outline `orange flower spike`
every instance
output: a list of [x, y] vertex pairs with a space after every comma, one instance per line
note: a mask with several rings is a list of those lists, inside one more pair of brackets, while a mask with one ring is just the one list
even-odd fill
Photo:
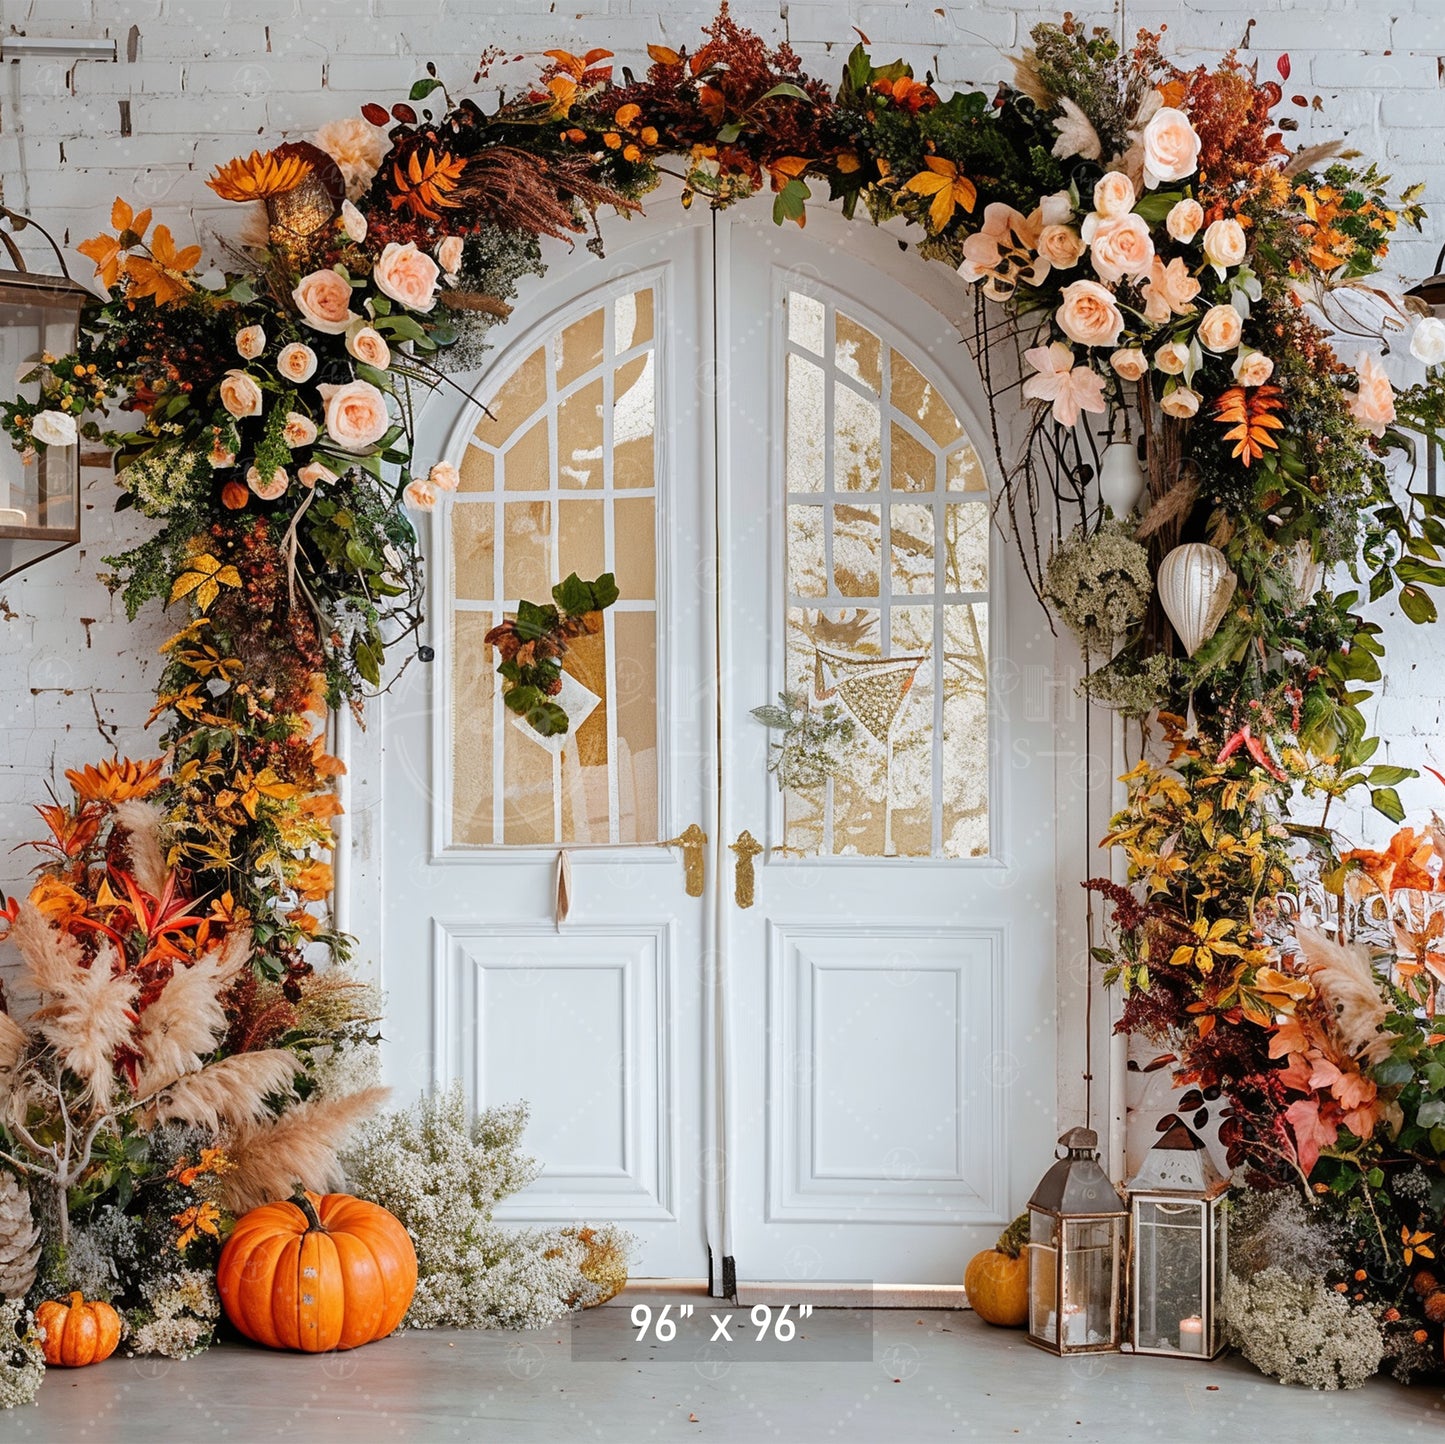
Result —
[[281, 155], [275, 150], [266, 152], [254, 151], [246, 158], [238, 158], [218, 167], [206, 183], [221, 199], [239, 203], [261, 200], [292, 191], [311, 174], [312, 164], [303, 157], [294, 153]]
[[160, 775], [165, 762], [164, 757], [139, 762], [117, 757], [95, 766], [88, 764], [79, 770], [66, 770], [65, 777], [70, 783], [78, 800], [116, 804], [134, 798], [145, 798], [162, 786], [165, 779]]

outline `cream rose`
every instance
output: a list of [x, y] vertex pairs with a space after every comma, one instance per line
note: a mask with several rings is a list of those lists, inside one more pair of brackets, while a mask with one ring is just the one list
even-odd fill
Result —
[[459, 488], [461, 480], [458, 469], [449, 462], [439, 461], [432, 466], [427, 479], [436, 490], [449, 493], [454, 492]]
[[1037, 248], [1039, 255], [1049, 262], [1051, 266], [1062, 270], [1074, 267], [1087, 248], [1076, 230], [1066, 225], [1053, 224], [1046, 226], [1040, 231]]
[[238, 419], [260, 415], [263, 408], [263, 396], [259, 383], [244, 370], [232, 369], [227, 371], [220, 383], [219, 394], [222, 405], [230, 415]]
[[1181, 180], [1193, 174], [1197, 167], [1201, 144], [1200, 139], [1184, 112], [1172, 107], [1162, 107], [1154, 114], [1145, 127], [1142, 139], [1144, 162], [1144, 179], [1147, 188], [1154, 189], [1159, 183]]
[[1221, 353], [1235, 349], [1239, 345], [1242, 334], [1242, 318], [1233, 306], [1225, 304], [1211, 306], [1205, 313], [1198, 326], [1198, 337], [1201, 345], [1212, 352]]
[[1124, 348], [1114, 351], [1109, 359], [1111, 367], [1120, 378], [1129, 382], [1137, 382], [1147, 374], [1149, 365], [1147, 357], [1142, 349], [1134, 348]]
[[1123, 318], [1111, 292], [1095, 282], [1080, 279], [1064, 288], [1061, 294], [1061, 303], [1055, 313], [1055, 320], [1067, 337], [1079, 344], [1091, 347], [1114, 347], [1123, 328]]
[[319, 484], [334, 482], [338, 479], [336, 473], [323, 464], [317, 461], [313, 461], [298, 469], [297, 478], [305, 487], [312, 488]]
[[277, 467], [269, 479], [263, 479], [254, 465], [247, 470], [247, 482], [252, 492], [264, 501], [273, 501], [279, 499], [287, 490], [289, 483], [288, 475], [283, 468]]
[[1127, 174], [1119, 171], [1109, 171], [1097, 182], [1093, 192], [1094, 210], [1106, 219], [1120, 217], [1132, 211], [1137, 199], [1134, 185]]
[[414, 478], [403, 490], [403, 499], [407, 505], [418, 511], [428, 512], [434, 509], [437, 499], [435, 488], [427, 478]]
[[1347, 396], [1346, 403], [1356, 423], [1377, 437], [1382, 436], [1386, 428], [1394, 421], [1396, 414], [1393, 389], [1376, 356], [1362, 351], [1357, 358], [1356, 369], [1358, 388], [1356, 392]]
[[414, 243], [401, 244], [389, 242], [374, 265], [372, 279], [378, 290], [391, 299], [413, 311], [421, 313], [429, 312], [435, 304], [435, 292], [440, 272], [436, 262], [418, 249]]
[[1188, 387], [1180, 386], [1166, 393], [1160, 403], [1161, 410], [1168, 416], [1185, 419], [1195, 416], [1199, 410], [1202, 398], [1199, 393]]
[[252, 360], [260, 356], [265, 349], [266, 339], [263, 328], [258, 325], [252, 325], [241, 329], [236, 335], [235, 342], [237, 351], [243, 359]]
[[31, 433], [34, 440], [47, 446], [68, 447], [76, 444], [78, 433], [75, 417], [67, 413], [49, 409], [36, 412], [32, 418]]
[[236, 453], [222, 438], [219, 432], [214, 436], [211, 450], [208, 456], [208, 460], [213, 469], [218, 470], [227, 469], [233, 466], [237, 459]]
[[439, 243], [435, 251], [436, 259], [442, 271], [453, 276], [459, 271], [463, 257], [463, 239], [456, 236], [447, 236]]
[[327, 433], [337, 445], [348, 451], [359, 452], [370, 450], [387, 430], [390, 423], [385, 398], [381, 392], [369, 382], [356, 380], [342, 385], [323, 385], [319, 387], [325, 403], [325, 423]]
[[1274, 360], [1262, 352], [1257, 350], [1243, 351], [1233, 364], [1232, 371], [1235, 380], [1242, 386], [1251, 387], [1261, 385], [1270, 379], [1274, 370]]
[[349, 282], [333, 269], [322, 269], [303, 276], [291, 294], [304, 322], [314, 329], [327, 334], [342, 334], [351, 322], [359, 318], [350, 309], [352, 291]]
[[1181, 244], [1190, 244], [1204, 224], [1204, 214], [1202, 206], [1195, 200], [1187, 198], [1178, 202], [1171, 208], [1166, 217], [1166, 229], [1170, 237]]
[[1247, 244], [1244, 229], [1238, 221], [1232, 218], [1225, 218], [1213, 222], [1204, 233], [1203, 246], [1206, 259], [1222, 273], [1224, 269], [1241, 264], [1245, 259]]
[[340, 217], [343, 233], [354, 243], [361, 243], [366, 237], [368, 226], [366, 218], [350, 200], [346, 199], [341, 202]]
[[1111, 219], [1097, 220], [1091, 216], [1085, 223], [1083, 236], [1090, 244], [1090, 257], [1095, 270], [1102, 280], [1116, 282], [1126, 277], [1136, 277], [1149, 273], [1155, 253], [1147, 222], [1140, 216], [1130, 213]]
[[318, 428], [312, 420], [303, 414], [294, 412], [288, 412], [282, 434], [283, 439], [288, 447], [293, 449], [310, 445], [315, 442], [318, 436]]
[[349, 333], [346, 342], [348, 351], [358, 360], [379, 370], [384, 370], [389, 366], [391, 357], [388, 345], [384, 338], [372, 327], [365, 326]]
[[317, 355], [311, 348], [303, 343], [288, 343], [279, 353], [277, 359], [277, 369], [281, 376], [290, 381], [298, 383], [308, 380], [317, 370]]
[[1178, 375], [1183, 372], [1189, 360], [1189, 351], [1187, 345], [1177, 342], [1163, 344], [1155, 352], [1154, 363], [1158, 370], [1167, 375]]
[[1412, 334], [1409, 346], [1411, 356], [1428, 366], [1434, 366], [1445, 362], [1445, 321], [1433, 316], [1421, 319]]

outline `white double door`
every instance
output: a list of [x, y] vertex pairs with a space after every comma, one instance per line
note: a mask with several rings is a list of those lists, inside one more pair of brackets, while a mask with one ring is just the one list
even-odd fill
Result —
[[[459, 1081], [478, 1107], [526, 1099], [541, 1177], [497, 1214], [521, 1222], [618, 1221], [640, 1238], [636, 1276], [947, 1284], [1021, 1205], [1052, 1140], [1055, 1109], [1054, 891], [1048, 637], [988, 523], [987, 474], [962, 345], [946, 318], [966, 302], [946, 268], [926, 266], [865, 226], [778, 230], [759, 218], [684, 214], [659, 201], [656, 220], [612, 227], [606, 260], [570, 253], [524, 294], [489, 364], [468, 378], [476, 403], [430, 402], [424, 441], [462, 470], [463, 489], [430, 520], [430, 663], [410, 665], [379, 711], [380, 954], [387, 1078], [405, 1095]], [[616, 574], [621, 597], [567, 663], [568, 737], [548, 745], [504, 710], [485, 631], [571, 572]], [[750, 715], [782, 692], [803, 724], [786, 737], [795, 786], [784, 795], [767, 763], [784, 736]]]

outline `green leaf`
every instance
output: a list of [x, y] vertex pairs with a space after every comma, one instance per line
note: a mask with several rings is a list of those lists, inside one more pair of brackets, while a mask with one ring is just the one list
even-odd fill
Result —
[[611, 606], [618, 600], [620, 593], [613, 573], [603, 573], [592, 584], [594, 606], [598, 609], [605, 609]]
[[535, 641], [556, 631], [560, 619], [556, 607], [540, 605], [524, 600], [519, 603], [516, 621], [516, 634], [525, 641]]
[[1437, 1155], [1445, 1156], [1445, 1126], [1436, 1126], [1430, 1130], [1429, 1136], [1431, 1147]]
[[1156, 224], [1164, 220], [1174, 205], [1184, 198], [1181, 190], [1156, 192], [1147, 195], [1135, 205], [1134, 212], [1151, 224]]
[[1372, 804], [1374, 808], [1396, 824], [1403, 823], [1405, 811], [1395, 788], [1387, 788], [1371, 790]]
[[566, 712], [555, 702], [545, 701], [526, 712], [526, 720], [531, 727], [542, 736], [562, 735], [568, 732], [569, 722]]
[[1402, 589], [1399, 599], [1401, 609], [1410, 621], [1418, 625], [1436, 622], [1438, 615], [1436, 604], [1430, 596], [1414, 584], [1409, 584]]
[[739, 138], [744, 128], [742, 122], [730, 122], [719, 129], [716, 138], [720, 144], [731, 144]]
[[1374, 1068], [1374, 1077], [1381, 1086], [1394, 1086], [1409, 1082], [1414, 1077], [1414, 1070], [1410, 1060], [1391, 1057], [1385, 1059]]
[[795, 84], [788, 82], [780, 82], [759, 97], [759, 102], [779, 98], [788, 98], [801, 100], [807, 103], [812, 103], [811, 98], [805, 90]]
[[524, 716], [542, 707], [546, 701], [545, 695], [539, 687], [528, 685], [518, 685], [506, 692], [504, 698], [507, 709]]
[[1415, 769], [1398, 766], [1381, 764], [1370, 769], [1368, 779], [1372, 786], [1392, 786], [1419, 776]]
[[552, 589], [552, 597], [560, 612], [569, 616], [577, 616], [593, 608], [593, 588], [573, 571], [567, 578]]
[[1402, 583], [1415, 583], [1433, 586], [1445, 586], [1445, 565], [1427, 563], [1411, 557], [1400, 558], [1393, 568], [1397, 577]]
[[1445, 1124], [1445, 1099], [1431, 1097], [1422, 1101], [1418, 1108], [1415, 1120], [1419, 1127], [1430, 1128]]
[[439, 79], [429, 77], [417, 80], [411, 87], [408, 94], [408, 98], [413, 101], [424, 100], [435, 90], [441, 87], [442, 83]]

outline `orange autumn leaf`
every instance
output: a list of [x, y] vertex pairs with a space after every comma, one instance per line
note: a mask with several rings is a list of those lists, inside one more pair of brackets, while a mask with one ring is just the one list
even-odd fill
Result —
[[320, 901], [328, 897], [333, 890], [334, 882], [332, 867], [327, 863], [317, 860], [309, 863], [301, 869], [294, 882], [299, 895], [309, 901]]
[[169, 304], [190, 293], [193, 288], [186, 274], [196, 266], [202, 256], [202, 248], [198, 245], [177, 249], [168, 226], [158, 225], [150, 243], [150, 257], [131, 254], [125, 263], [125, 271], [130, 282], [130, 294], [134, 297], [152, 297], [159, 306]]
[[28, 899], [31, 905], [51, 923], [64, 923], [85, 913], [88, 903], [84, 896], [71, 886], [52, 876], [43, 876], [31, 890]]
[[99, 235], [79, 244], [77, 250], [95, 263], [97, 277], [107, 291], [113, 289], [121, 271], [127, 248], [142, 243], [152, 215], [149, 207], [137, 214], [124, 199], [117, 197], [112, 205], [111, 220], [115, 235]]
[[405, 208], [416, 218], [441, 220], [441, 208], [456, 208], [461, 202], [451, 194], [456, 190], [466, 163], [465, 157], [454, 157], [445, 151], [440, 154], [428, 149], [424, 158], [415, 149], [410, 153], [404, 168], [400, 161], [392, 163], [395, 192], [391, 198], [392, 210]]
[[654, 44], [650, 44], [646, 47], [648, 56], [654, 63], [667, 67], [673, 67], [680, 66], [683, 62], [683, 57], [679, 52], [669, 47]]
[[1247, 466], [1264, 455], [1265, 451], [1279, 449], [1271, 432], [1283, 429], [1284, 424], [1275, 413], [1283, 407], [1282, 395], [1278, 386], [1267, 384], [1252, 388], [1237, 386], [1229, 388], [1218, 397], [1214, 406], [1215, 421], [1230, 427], [1223, 439], [1236, 443], [1231, 455]]
[[971, 213], [976, 203], [976, 188], [971, 180], [959, 173], [954, 163], [941, 157], [925, 157], [925, 170], [917, 174], [905, 183], [904, 189], [919, 195], [931, 198], [928, 229], [937, 235], [949, 225], [957, 208]]
[[247, 157], [234, 159], [217, 168], [205, 184], [222, 199], [239, 203], [262, 200], [289, 192], [302, 183], [312, 171], [312, 163], [294, 152], [274, 150], [266, 152], [254, 151]]
[[543, 53], [555, 63], [558, 70], [578, 81], [599, 61], [612, 58], [614, 52], [601, 48], [595, 48], [580, 57], [570, 52], [559, 49], [548, 50]]
[[51, 848], [68, 858], [74, 857], [83, 852], [96, 840], [101, 823], [101, 813], [89, 806], [83, 806], [74, 814], [58, 804], [37, 805], [36, 809], [50, 830], [52, 842], [34, 844], [41, 848]]
[[94, 766], [87, 763], [82, 770], [66, 770], [65, 776], [80, 801], [97, 801], [115, 804], [134, 798], [144, 798], [159, 788], [164, 780], [160, 775], [166, 759], [156, 758], [141, 762], [117, 757]]

